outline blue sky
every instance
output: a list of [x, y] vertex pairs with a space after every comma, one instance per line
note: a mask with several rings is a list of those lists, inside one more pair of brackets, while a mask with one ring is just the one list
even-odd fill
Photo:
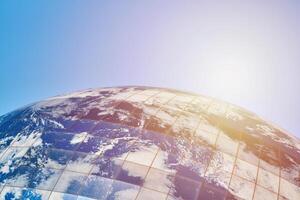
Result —
[[300, 1], [295, 1], [188, 1], [135, 1], [50, 1], [0, 1], [0, 115], [32, 102], [63, 93], [87, 88], [126, 85], [145, 85], [176, 88], [215, 97], [244, 107], [275, 123], [300, 137], [300, 92], [300, 61], [299, 57], [300, 47]]

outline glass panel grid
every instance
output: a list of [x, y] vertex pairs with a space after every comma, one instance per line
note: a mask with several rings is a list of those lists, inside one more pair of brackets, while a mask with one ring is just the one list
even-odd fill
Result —
[[[33, 176], [38, 173], [31, 170], [32, 167], [36, 170], [43, 171], [43, 176], [53, 172], [53, 177], [47, 184], [35, 186], [30, 183], [22, 182], [17, 179], [6, 183], [0, 188], [4, 190], [0, 195], [4, 194], [9, 190], [13, 189], [17, 192], [27, 188], [32, 191], [38, 191], [46, 194], [47, 199], [55, 184], [56, 185], [54, 191], [64, 189], [59, 187], [60, 182], [64, 181], [63, 173], [72, 173], [84, 177], [77, 185], [73, 184], [74, 188], [79, 188], [77, 192], [71, 190], [67, 193], [75, 193], [74, 198], [81, 194], [81, 200], [87, 196], [93, 198], [97, 198], [101, 192], [93, 189], [92, 192], [84, 190], [86, 184], [90, 186], [104, 181], [106, 185], [112, 185], [117, 182], [120, 187], [133, 187], [136, 192], [134, 198], [153, 193], [161, 197], [166, 198], [167, 194], [171, 198], [170, 188], [174, 187], [173, 181], [176, 176], [189, 181], [195, 181], [188, 177], [181, 177], [175, 172], [179, 168], [173, 168], [174, 170], [167, 169], [162, 165], [162, 161], [166, 160], [167, 155], [171, 161], [172, 153], [166, 151], [168, 146], [159, 144], [152, 141], [153, 148], [139, 142], [145, 135], [146, 130], [142, 132], [131, 145], [136, 146], [142, 144], [141, 148], [142, 150], [139, 155], [135, 155], [136, 152], [132, 150], [120, 155], [113, 162], [117, 159], [116, 165], [119, 166], [111, 177], [106, 177], [102, 174], [97, 174], [95, 169], [99, 163], [99, 159], [105, 158], [104, 154], [95, 152], [90, 150], [83, 152], [88, 147], [84, 147], [84, 141], [88, 141], [90, 136], [89, 131], [87, 133], [77, 134], [76, 137], [68, 137], [75, 133], [63, 132], [58, 133], [75, 146], [63, 146], [63, 142], [54, 140], [53, 145], [47, 146], [43, 155], [49, 160], [42, 165], [24, 165], [34, 152], [28, 152], [34, 149], [38, 148], [41, 143], [38, 135], [33, 134], [28, 136], [16, 138], [2, 154], [0, 158], [3, 163], [2, 170], [5, 170], [4, 163], [11, 162], [4, 157], [12, 157], [14, 161], [14, 166], [20, 175], [24, 172], [24, 174]], [[249, 155], [244, 148], [245, 142], [239, 142], [235, 145], [232, 145], [235, 141], [225, 137], [220, 130], [211, 142], [215, 150], [214, 154], [210, 157], [207, 165], [204, 170], [203, 176], [211, 177], [210, 166], [213, 166], [214, 155], [221, 155], [224, 161], [232, 163], [233, 166], [225, 170], [229, 178], [228, 184], [224, 188], [229, 187], [230, 191], [234, 191], [242, 186], [238, 183], [246, 184], [250, 190], [245, 192], [243, 188], [236, 191], [236, 195], [242, 198], [249, 199], [258, 199], [264, 196], [271, 198], [281, 199], [285, 198], [292, 199], [296, 199], [299, 195], [299, 187], [293, 181], [288, 179], [287, 170], [283, 172], [282, 167], [276, 168], [263, 157], [259, 159], [249, 159]], [[128, 171], [140, 171], [141, 182], [134, 182], [126, 186], [128, 179], [121, 181], [117, 180], [121, 170]], [[196, 187], [198, 192], [206, 189], [210, 191], [215, 195], [220, 194], [224, 196], [227, 192], [207, 183], [201, 184]], [[83, 158], [83, 164], [88, 156], [87, 165], [81, 169], [67, 167], [73, 162], [79, 160], [76, 158]], [[184, 110], [176, 113], [175, 121], [169, 126], [173, 127], [176, 123], [180, 123], [182, 117], [188, 104], [179, 107]], [[185, 137], [183, 138], [178, 138], [176, 145], [180, 144], [185, 145], [190, 151], [192, 146], [186, 146], [190, 141]], [[156, 183], [155, 177], [161, 177], [164, 181]], [[56, 192], [52, 192], [50, 199], [54, 197], [60, 194]], [[218, 113], [224, 113], [221, 108], [214, 109]], [[193, 136], [197, 136], [196, 132], [196, 128], [192, 128]], [[76, 129], [77, 125], [72, 124], [69, 129]], [[104, 140], [99, 140], [98, 143], [104, 143]], [[120, 195], [116, 191], [112, 195]], [[272, 185], [266, 180], [272, 180]], [[56, 163], [51, 162], [53, 157]], [[231, 195], [228, 191], [227, 198]], [[278, 166], [283, 166], [279, 162]], [[141, 156], [146, 159], [140, 159]]]

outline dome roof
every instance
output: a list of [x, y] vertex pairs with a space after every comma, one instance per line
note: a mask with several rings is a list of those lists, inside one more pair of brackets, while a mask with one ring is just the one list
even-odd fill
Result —
[[91, 89], [50, 98], [27, 106], [0, 117], [0, 199], [200, 199], [300, 199], [300, 140], [254, 114], [234, 105], [211, 98], [190, 93], [170, 89], [132, 86], [133, 87], [122, 87]]

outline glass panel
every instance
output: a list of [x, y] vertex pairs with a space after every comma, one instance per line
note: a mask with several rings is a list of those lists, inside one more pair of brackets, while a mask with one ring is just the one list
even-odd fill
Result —
[[156, 94], [156, 95], [161, 92], [161, 90], [155, 89], [148, 89], [146, 90], [145, 90], [142, 92], [140, 94], [148, 96], [152, 96]]
[[96, 162], [98, 155], [87, 154], [85, 153], [75, 152], [73, 156], [69, 162], [66, 168], [66, 170], [78, 172], [83, 173], [89, 173]]
[[139, 191], [140, 187], [135, 185], [130, 184], [120, 181], [115, 181], [113, 182], [112, 191], [107, 199], [112, 200], [118, 199], [123, 200], [129, 200], [136, 199], [137, 196]]
[[258, 177], [257, 184], [261, 185], [262, 186], [267, 189], [276, 193], [278, 192], [279, 182], [279, 177], [270, 172], [265, 170], [261, 168], [260, 168], [258, 173]]
[[[289, 163], [282, 161], [281, 176], [281, 177], [300, 187], [300, 159], [296, 160], [295, 160], [290, 157]], [[284, 159], [288, 159], [288, 155], [285, 155], [286, 158]], [[298, 161], [299, 163], [299, 164], [297, 163]]]
[[168, 193], [172, 184], [173, 178], [173, 176], [168, 173], [165, 172], [154, 168], [150, 168], [144, 183], [143, 186], [147, 188], [162, 192], [164, 193]]
[[158, 149], [156, 146], [152, 145], [150, 146], [142, 146], [135, 150], [137, 151], [133, 152], [130, 152], [125, 160], [137, 163], [142, 165], [149, 166], [150, 166], [154, 159], [158, 150]]
[[112, 139], [116, 138], [129, 137], [139, 137], [140, 135], [141, 134], [139, 129], [134, 128], [119, 124], [112, 123], [106, 122], [101, 122], [103, 121], [99, 122], [91, 132], [91, 134], [99, 137], [103, 137]]
[[211, 103], [208, 109], [208, 113], [211, 114], [217, 115], [221, 116], [219, 115], [224, 115], [226, 111], [228, 104], [226, 103], [214, 101], [215, 102]]
[[299, 199], [300, 195], [300, 187], [297, 186], [282, 178], [280, 180], [280, 195], [288, 199], [290, 199], [294, 200]]
[[224, 200], [226, 196], [226, 190], [221, 188], [222, 187], [211, 187], [205, 184], [204, 185], [201, 189], [199, 195], [197, 199], [209, 200]]
[[175, 121], [177, 117], [177, 112], [170, 110], [160, 109], [153, 117], [146, 126], [146, 127], [148, 130], [152, 130], [158, 132], [163, 133], [169, 129]]
[[33, 187], [37, 184], [36, 188], [44, 190], [53, 190], [54, 187], [62, 173], [62, 170], [59, 170], [47, 168], [42, 168], [44, 169], [39, 169], [35, 175], [34, 173], [34, 177], [30, 176], [30, 185], [29, 183], [28, 187]]
[[183, 112], [172, 126], [172, 133], [177, 136], [177, 135], [184, 136], [190, 138], [193, 136], [194, 132], [197, 127], [199, 123], [199, 118], [196, 116], [189, 113]]
[[167, 152], [164, 155], [167, 157], [163, 160], [159, 161], [164, 163], [153, 163], [156, 164], [160, 164], [170, 169], [166, 171], [173, 171], [177, 173], [175, 174], [185, 177], [187, 177], [194, 180], [199, 181], [204, 174], [210, 160], [212, 153], [212, 151], [208, 148], [203, 147], [199, 145], [198, 146], [189, 144], [181, 141], [178, 141], [178, 152], [174, 152], [177, 154], [174, 154]]
[[200, 120], [200, 125], [199, 123], [198, 129], [206, 131], [210, 133], [213, 133], [218, 134], [220, 131], [218, 127], [214, 124], [211, 122], [209, 122], [206, 118], [208, 117], [200, 116], [199, 115], [201, 122]]
[[190, 103], [188, 105], [185, 110], [190, 112], [200, 114], [204, 112], [208, 107], [210, 105], [211, 99], [198, 97], [195, 99]]
[[103, 137], [99, 137], [88, 135], [83, 142], [82, 142], [77, 150], [78, 151], [86, 153], [88, 153], [100, 155], [104, 153], [106, 147], [111, 145], [111, 143], [109, 139]]
[[170, 136], [156, 132], [150, 131], [144, 131], [142, 135], [142, 140], [146, 141], [148, 145], [149, 144], [152, 144], [158, 147], [162, 150], [167, 151], [172, 151], [172, 148], [174, 148], [175, 142], [175, 137]]
[[45, 147], [38, 146], [34, 147], [31, 147], [22, 158], [22, 162], [21, 160], [22, 165], [25, 165], [33, 167], [42, 168], [46, 168], [44, 167], [50, 168], [61, 169], [65, 168], [65, 167], [67, 163], [73, 155], [73, 151], [68, 151], [60, 149], [47, 148]]
[[[58, 169], [64, 169], [66, 166], [68, 162], [72, 157], [74, 153], [73, 151], [68, 151], [56, 149], [46, 149], [45, 154], [42, 153], [44, 152], [37, 151], [42, 154], [46, 160], [44, 163], [44, 167], [48, 167]], [[34, 155], [30, 155], [30, 157], [34, 158], [36, 155], [32, 154]], [[36, 151], [35, 153], [37, 153]]]
[[135, 144], [136, 140], [135, 138], [129, 137], [123, 137], [125, 138], [120, 138], [112, 139], [109, 143], [110, 145], [107, 144], [103, 150], [102, 148], [103, 153], [102, 155], [106, 157], [119, 158], [125, 158], [123, 157], [127, 156], [128, 152], [132, 151], [132, 150], [137, 147], [132, 145]]
[[251, 200], [253, 195], [254, 189], [255, 184], [246, 180], [233, 175], [230, 184], [230, 188], [234, 195], [242, 199], [249, 200]]
[[196, 97], [192, 96], [188, 95], [189, 96], [185, 95], [179, 95], [177, 96], [173, 99], [167, 103], [167, 105], [176, 109], [182, 110], [186, 108], [185, 107]]
[[132, 106], [131, 104], [127, 103], [122, 103], [122, 105], [118, 104], [118, 106], [123, 107], [132, 107], [132, 108], [125, 108], [128, 110], [122, 109], [115, 109], [108, 112], [103, 118], [103, 120], [107, 122], [121, 124], [125, 126], [127, 126], [138, 127], [141, 123], [141, 119], [139, 116], [135, 116], [134, 110], [135, 112], [135, 107], [133, 107]]
[[154, 115], [163, 104], [169, 100], [168, 97], [166, 100], [166, 98], [164, 99], [155, 97], [151, 97], [144, 102], [144, 107], [147, 109], [144, 109], [146, 113], [150, 115]]
[[130, 162], [126, 161], [125, 161], [122, 167], [122, 168], [116, 178], [118, 180], [137, 185], [142, 185], [144, 182], [145, 177], [148, 171], [148, 167]]
[[[74, 134], [58, 132], [45, 132], [41, 137], [42, 140], [42, 144], [44, 147], [48, 147], [52, 148], [68, 150], [74, 150], [83, 140], [86, 133], [80, 134]], [[34, 145], [35, 146], [41, 145], [41, 141], [37, 141]]]
[[171, 168], [171, 167], [168, 162], [168, 161], [171, 157], [172, 160], [177, 158], [174, 158], [174, 155], [171, 155], [167, 153], [169, 152], [162, 151], [158, 151], [158, 152], [153, 162], [152, 167], [159, 169], [163, 171], [165, 171], [169, 173], [175, 173], [175, 170]]
[[265, 171], [269, 171], [273, 173], [274, 173], [274, 174], [279, 176], [280, 168], [280, 167], [267, 162], [263, 160], [260, 160], [260, 164], [259, 164], [261, 168], [267, 170]]
[[234, 157], [222, 152], [216, 152], [213, 156], [211, 160], [208, 169], [207, 167], [206, 175], [205, 175], [209, 181], [217, 183], [226, 188], [228, 187], [230, 181], [231, 175], [234, 165]]
[[52, 192], [50, 197], [49, 200], [77, 200], [77, 195], [68, 194], [66, 193]]
[[174, 179], [173, 184], [171, 188], [170, 195], [176, 198], [185, 199], [194, 199], [198, 196], [201, 184], [200, 182], [197, 182], [190, 179], [179, 176], [175, 176]]
[[145, 200], [143, 199], [152, 200], [165, 200], [167, 196], [167, 194], [152, 190], [145, 188], [141, 188], [141, 189], [138, 195], [137, 200]]
[[230, 180], [231, 176], [231, 172], [228, 172], [221, 167], [214, 164], [212, 165], [210, 165], [207, 171], [205, 176], [208, 182], [216, 183], [225, 188], [229, 188], [228, 187]]
[[25, 166], [21, 166], [17, 168], [11, 173], [7, 174], [6, 180], [6, 184], [10, 186], [36, 188], [46, 190], [52, 190], [55, 184], [62, 172], [61, 170], [52, 169], [48, 168], [34, 168]]
[[74, 194], [78, 194], [79, 190], [81, 189], [87, 177], [87, 175], [75, 172], [65, 171], [64, 171], [56, 185], [54, 189], [54, 191], [58, 192]]
[[[148, 104], [144, 103], [141, 108], [143, 112], [143, 114], [145, 117], [145, 122], [148, 122], [148, 119], [152, 117], [150, 116], [155, 116], [155, 115], [158, 111], [160, 107], [161, 106], [155, 105], [149, 105], [149, 103]], [[149, 102], [149, 101], [148, 99], [147, 102]]]
[[114, 178], [120, 173], [124, 160], [115, 159], [111, 158], [103, 157], [99, 157], [96, 161], [94, 166], [91, 172], [92, 175], [95, 175], [110, 178]]
[[250, 181], [255, 182], [257, 174], [258, 167], [251, 164], [247, 162], [243, 161], [239, 159], [237, 159], [236, 162], [236, 166], [234, 172], [234, 174], [246, 179]]
[[223, 134], [221, 134], [218, 138], [216, 148], [221, 151], [235, 156], [238, 148], [238, 142], [236, 142], [225, 135]]
[[127, 98], [135, 94], [140, 92], [141, 91], [131, 90], [123, 90], [125, 91], [120, 91], [115, 93], [111, 96], [108, 97], [108, 99], [115, 100], [122, 100]]
[[[247, 161], [247, 162], [256, 166], [258, 165], [259, 157], [251, 151], [245, 143], [240, 143], [238, 155], [238, 159], [239, 158], [242, 160]], [[258, 146], [257, 148], [259, 148]], [[259, 152], [258, 153], [259, 155]]]
[[176, 96], [172, 93], [166, 92], [162, 92], [158, 94], [152, 98], [148, 99], [145, 103], [147, 104], [154, 105], [152, 104], [160, 105], [164, 104]]
[[269, 190], [264, 189], [264, 188], [257, 185], [255, 189], [254, 200], [259, 200], [263, 199], [272, 200], [277, 200], [277, 194], [269, 191]]
[[149, 98], [150, 97], [145, 95], [139, 94], [135, 94], [137, 95], [134, 95], [128, 98], [127, 101], [141, 103]]
[[275, 147], [265, 146], [261, 149], [260, 158], [260, 167], [268, 171], [270, 171], [277, 175], [279, 175], [279, 166], [281, 165], [280, 162], [280, 154], [278, 150]]
[[198, 127], [195, 132], [194, 136], [197, 137], [199, 137], [201, 140], [210, 145], [213, 146], [215, 145], [218, 133], [214, 132], [209, 132], [205, 130], [204, 131], [202, 126], [201, 128]]
[[110, 194], [113, 181], [113, 180], [97, 176], [91, 176], [88, 176], [83, 186], [80, 190], [79, 195], [89, 197], [89, 198], [106, 199], [108, 196]]

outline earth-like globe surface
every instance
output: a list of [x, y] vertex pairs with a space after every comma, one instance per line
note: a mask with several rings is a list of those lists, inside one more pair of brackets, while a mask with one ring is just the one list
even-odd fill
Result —
[[300, 140], [242, 108], [215, 99], [176, 90], [146, 87], [116, 87], [112, 88], [92, 89], [55, 97], [32, 104], [0, 117], [0, 199], [49, 199], [53, 200], [66, 199], [70, 200], [77, 199], [171, 199], [201, 199], [205, 200], [216, 199], [251, 199], [264, 200], [282, 199], [300, 200]]

